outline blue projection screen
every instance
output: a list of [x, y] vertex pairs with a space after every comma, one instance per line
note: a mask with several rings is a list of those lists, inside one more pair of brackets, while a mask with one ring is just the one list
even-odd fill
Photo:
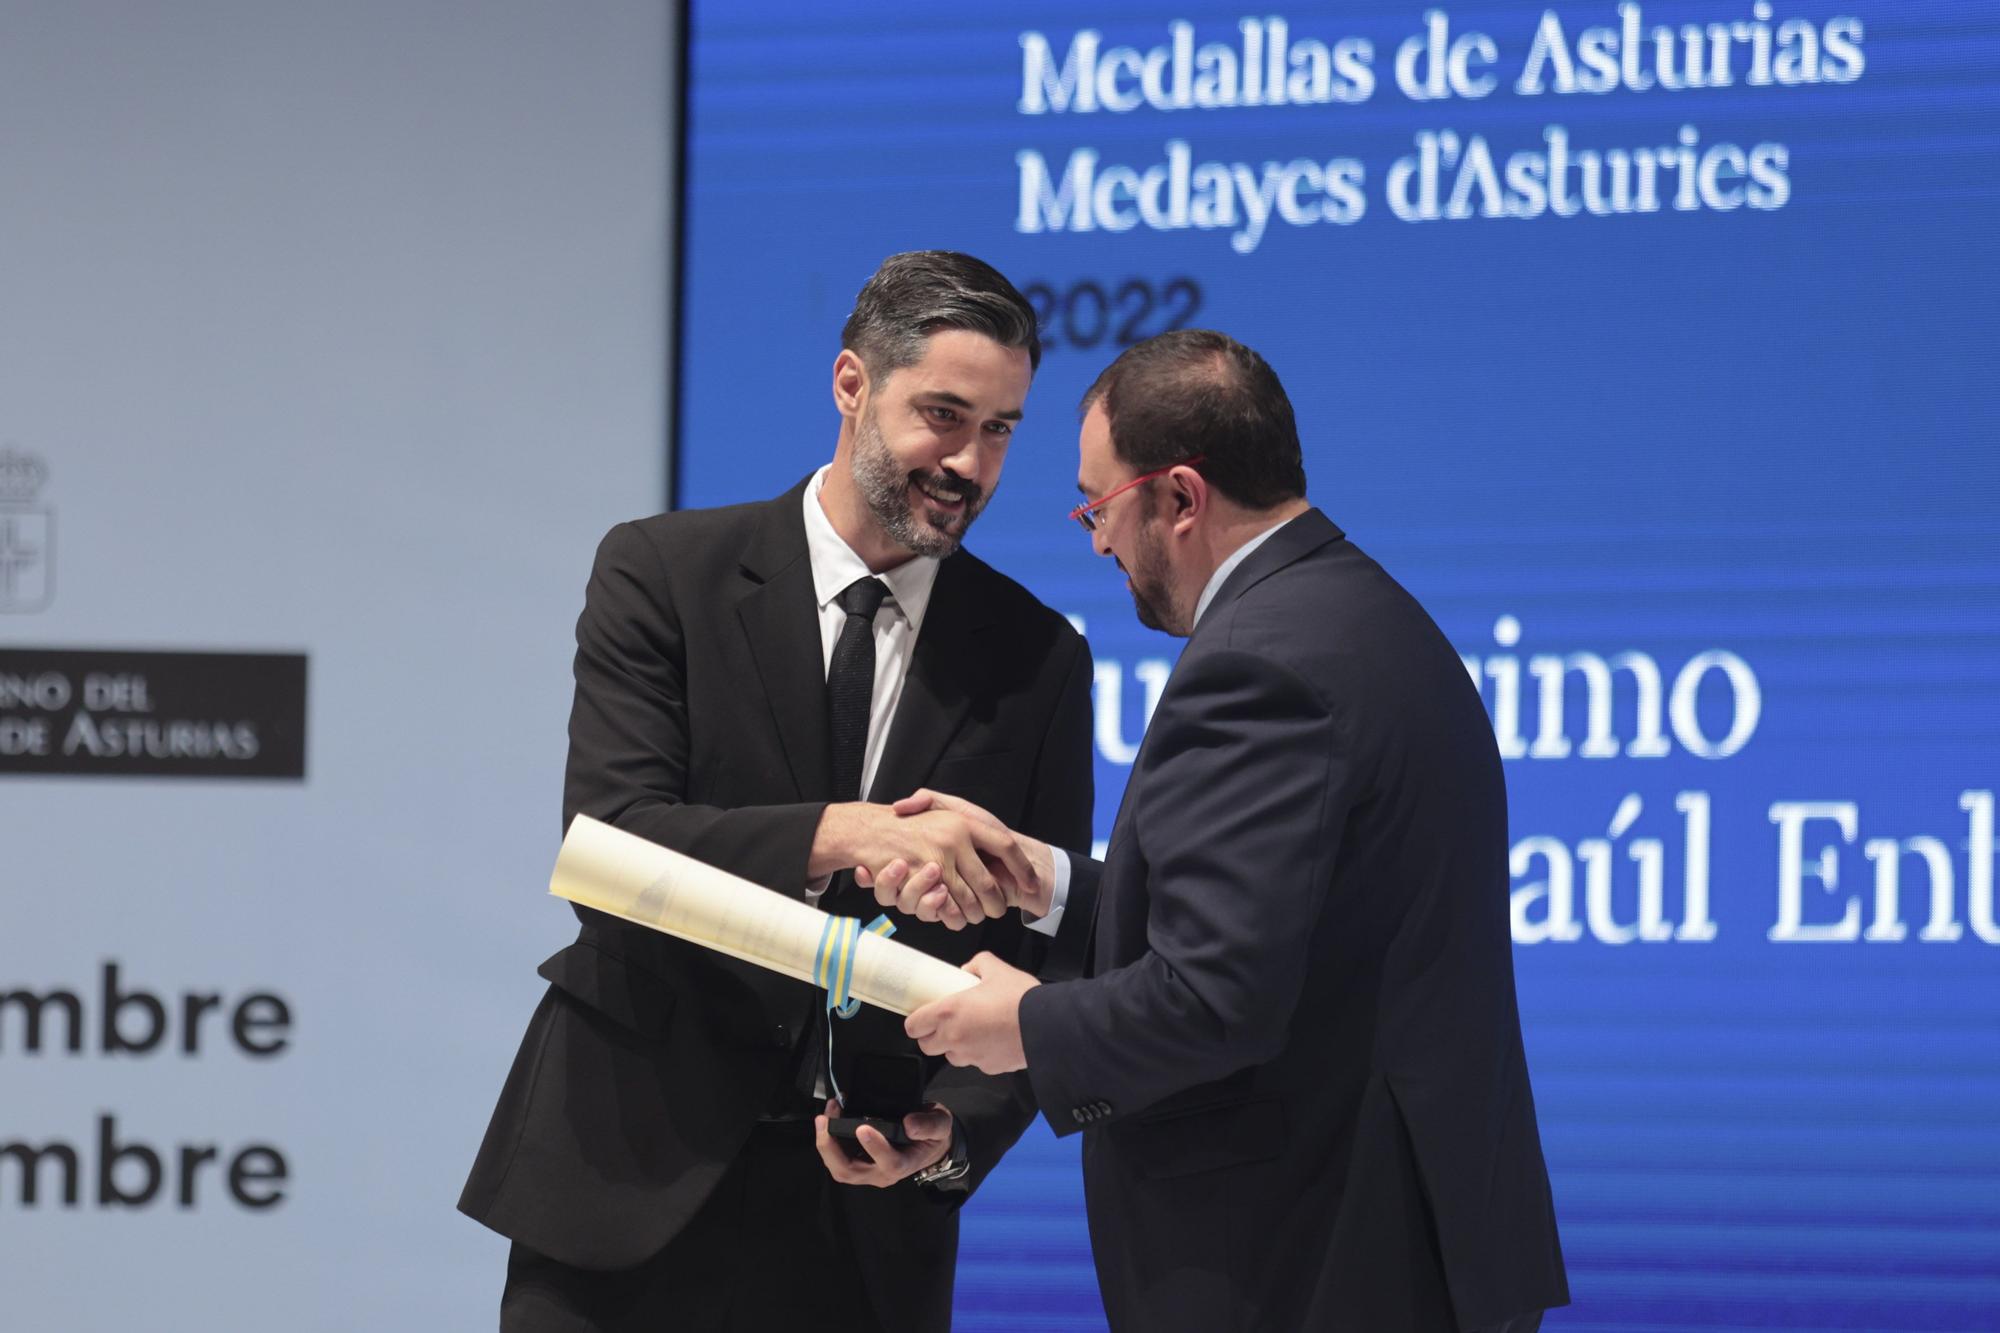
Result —
[[[1313, 499], [1420, 598], [1455, 641], [1486, 699], [1510, 778], [1517, 984], [1576, 1301], [1551, 1328], [2000, 1328], [2000, 909], [1995, 902], [1995, 793], [2000, 783], [2000, 263], [2000, 13], [1985, 3], [1409, 4], [1250, 11], [1211, 5], [1015, 4], [1004, 23], [947, 5], [730, 3], [693, 7], [678, 503], [696, 507], [773, 495], [830, 455], [837, 427], [828, 388], [840, 321], [876, 262], [902, 248], [963, 248], [1008, 272], [1043, 313], [1049, 349], [996, 496], [969, 545], [1086, 626], [1096, 658], [1099, 837], [1178, 645], [1137, 626], [1121, 579], [1064, 517], [1075, 496], [1075, 400], [1121, 345], [1170, 327], [1219, 327], [1261, 350], [1297, 405]], [[960, 1266], [960, 1328], [1101, 1327], [1071, 1141], [1035, 1129], [971, 1205]]]

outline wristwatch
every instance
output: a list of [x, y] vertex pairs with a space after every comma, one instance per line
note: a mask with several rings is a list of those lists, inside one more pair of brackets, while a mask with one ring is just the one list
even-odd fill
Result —
[[969, 1174], [970, 1164], [962, 1130], [954, 1118], [953, 1137], [950, 1147], [945, 1155], [936, 1162], [914, 1173], [911, 1178], [919, 1186], [928, 1186], [958, 1180]]

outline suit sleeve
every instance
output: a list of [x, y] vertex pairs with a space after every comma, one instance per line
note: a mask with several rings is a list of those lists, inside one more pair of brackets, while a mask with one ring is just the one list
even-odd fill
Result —
[[[1091, 656], [1082, 636], [1070, 635], [1071, 659], [1040, 747], [1021, 831], [1058, 847], [1088, 846], [1093, 808], [1093, 757], [1091, 747]], [[944, 1067], [931, 1081], [928, 1095], [951, 1110], [965, 1137], [972, 1171], [954, 1185], [970, 1192], [1021, 1134], [1037, 1113], [1031, 1083], [1024, 1073], [993, 1077], [971, 1068]], [[1025, 966], [1037, 965], [1043, 938], [1023, 929], [1012, 912], [1002, 923], [1015, 946], [1013, 962]]]
[[1225, 649], [1186, 662], [1151, 723], [1144, 785], [1131, 812], [1146, 905], [1146, 952], [1126, 965], [1083, 979], [1044, 984], [1023, 997], [1021, 1019], [1029, 1076], [1057, 1134], [1078, 1128], [1070, 1109], [1096, 1101], [1109, 1104], [1093, 1123], [1142, 1110], [1173, 1093], [1271, 1059], [1282, 1049], [1305, 975], [1307, 945], [1327, 886], [1350, 796], [1336, 716], [1304, 678], [1268, 658]]
[[1021, 831], [1055, 847], [1089, 847], [1094, 800], [1091, 694], [1093, 664], [1088, 645], [1080, 635], [1072, 635], [1070, 661], [1042, 745]]
[[[580, 812], [764, 885], [795, 886], [802, 897], [811, 847], [825, 804], [818, 802], [725, 809], [688, 802], [690, 737], [684, 629], [658, 549], [642, 530], [629, 522], [611, 530], [600, 545], [576, 631], [575, 684], [564, 795], [564, 824]], [[587, 923], [601, 920], [595, 912], [577, 909]]]
[[1088, 974], [1095, 929], [1097, 895], [1103, 872], [1103, 864], [1078, 852], [1067, 852], [1070, 864], [1069, 890], [1063, 916], [1038, 971], [1038, 976], [1045, 981], [1069, 980]]

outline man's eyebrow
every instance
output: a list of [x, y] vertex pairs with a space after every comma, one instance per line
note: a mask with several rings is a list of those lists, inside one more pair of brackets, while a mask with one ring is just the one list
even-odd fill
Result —
[[[952, 407], [969, 412], [973, 410], [974, 404], [961, 396], [946, 390], [931, 390], [918, 396], [929, 402]], [[994, 413], [994, 418], [1002, 420], [1015, 421], [1023, 419], [1024, 413], [1020, 408]]]

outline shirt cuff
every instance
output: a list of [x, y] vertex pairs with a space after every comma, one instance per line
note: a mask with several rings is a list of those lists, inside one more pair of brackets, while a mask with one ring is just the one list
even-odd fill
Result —
[[1042, 917], [1030, 920], [1023, 918], [1026, 929], [1050, 936], [1057, 934], [1066, 904], [1070, 885], [1071, 865], [1067, 853], [1061, 849], [1051, 847], [1053, 867], [1050, 910]]

